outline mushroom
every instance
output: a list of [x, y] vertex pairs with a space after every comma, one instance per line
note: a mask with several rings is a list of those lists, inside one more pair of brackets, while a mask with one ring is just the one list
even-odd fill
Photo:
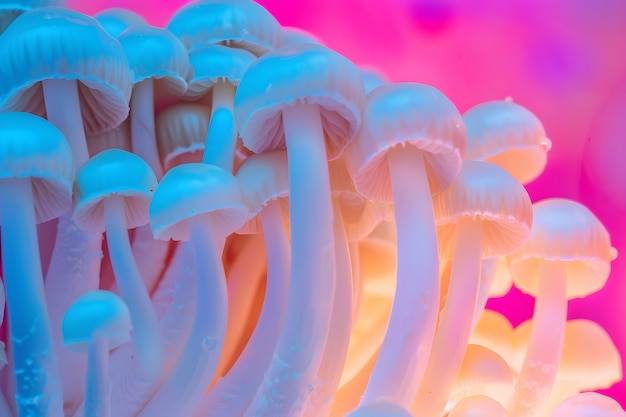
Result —
[[111, 36], [118, 38], [124, 31], [130, 27], [145, 25], [148, 25], [144, 18], [133, 12], [122, 8], [110, 8], [101, 11], [95, 14], [94, 17]]
[[81, 228], [91, 233], [101, 233], [106, 232], [108, 249], [116, 281], [123, 299], [128, 305], [133, 326], [133, 341], [136, 348], [136, 365], [123, 370], [129, 379], [124, 389], [133, 388], [133, 398], [128, 398], [128, 394], [120, 396], [114, 395], [114, 405], [122, 410], [113, 409], [114, 415], [142, 406], [142, 398], [145, 402], [163, 376], [163, 349], [156, 316], [136, 262], [133, 257], [128, 234], [128, 230], [147, 224], [149, 220], [149, 206], [157, 183], [156, 178], [147, 163], [134, 154], [118, 149], [109, 149], [93, 157], [78, 171], [74, 195], [76, 203], [73, 217], [76, 224]]
[[38, 415], [63, 416], [62, 397], [56, 359], [52, 341], [52, 332], [44, 295], [43, 280], [36, 229], [36, 224], [58, 217], [70, 209], [74, 168], [71, 150], [63, 134], [54, 126], [38, 116], [25, 113], [0, 113], [0, 204], [2, 264], [14, 365], [16, 384], [15, 398], [20, 415]]
[[260, 56], [280, 46], [282, 39], [280, 25], [268, 11], [256, 2], [249, 0], [198, 0], [187, 4], [177, 11], [167, 25], [167, 29], [180, 38], [191, 53], [206, 44], [218, 44], [234, 48], [244, 49]]
[[203, 157], [203, 163], [213, 164], [233, 173], [238, 134], [236, 128], [233, 115], [233, 107], [236, 88], [247, 69], [256, 58], [253, 54], [245, 50], [230, 48], [220, 45], [207, 44], [197, 49], [190, 56], [190, 60], [194, 70], [194, 75], [190, 82], [187, 98], [195, 100], [210, 99], [211, 105], [211, 114], [210, 123], [206, 135], [206, 145]]
[[288, 209], [288, 197], [289, 187], [287, 175], [287, 156], [285, 151], [275, 151], [253, 155], [243, 162], [236, 175], [242, 189], [244, 200], [250, 211], [247, 221], [237, 233], [263, 233], [267, 254], [267, 281], [262, 310], [253, 333], [240, 356], [225, 377], [219, 380], [203, 401], [196, 413], [197, 416], [223, 416], [242, 415], [252, 400], [258, 387], [261, 383], [265, 372], [271, 361], [282, 324], [289, 283], [289, 244], [284, 217]]
[[533, 323], [528, 349], [512, 397], [508, 400], [507, 409], [514, 416], [533, 416], [546, 405], [556, 377], [562, 349], [567, 311], [567, 300], [585, 296], [598, 290], [606, 283], [610, 270], [610, 262], [617, 255], [611, 245], [608, 233], [599, 220], [584, 206], [571, 200], [554, 198], [541, 201], [533, 205], [534, 219], [530, 239], [523, 248], [508, 258], [515, 286], [536, 298]]
[[347, 147], [346, 156], [356, 190], [371, 200], [394, 204], [398, 244], [397, 288], [388, 330], [377, 362], [362, 401], [362, 405], [383, 397], [393, 400], [403, 407], [409, 407], [424, 372], [434, 336], [439, 306], [439, 260], [437, 250], [437, 240], [431, 195], [445, 189], [459, 173], [465, 144], [465, 133], [460, 114], [452, 102], [439, 91], [428, 85], [412, 83], [399, 83], [379, 86], [367, 95], [363, 125], [356, 139]]
[[253, 63], [240, 82], [235, 99], [235, 116], [244, 145], [256, 153], [287, 148], [290, 187], [291, 271], [289, 293], [283, 327], [272, 363], [266, 373], [266, 377], [246, 415], [260, 416], [269, 413], [295, 413], [302, 411], [308, 392], [312, 389], [321, 359], [330, 321], [332, 297], [334, 289], [334, 242], [332, 226], [332, 208], [327, 160], [337, 158], [356, 133], [360, 123], [360, 111], [364, 96], [362, 82], [357, 68], [344, 57], [326, 48], [311, 44], [298, 44], [284, 47], [267, 54]]
[[111, 393], [109, 371], [109, 351], [125, 343], [130, 339], [131, 325], [130, 313], [125, 303], [116, 295], [110, 291], [96, 290], [87, 293], [80, 297], [67, 311], [63, 321], [64, 345], [71, 350], [88, 353], [88, 364], [85, 389], [84, 417], [110, 417]]
[[445, 190], [433, 197], [433, 201], [442, 258], [453, 258], [449, 289], [445, 303], [441, 312], [430, 358], [412, 410], [417, 415], [438, 415], [442, 413], [461, 365], [472, 327], [480, 285], [482, 258], [506, 256], [520, 248], [530, 237], [530, 230], [533, 218], [531, 200], [523, 186], [510, 174], [498, 166], [490, 163], [465, 160], [459, 177]]
[[248, 215], [248, 210], [243, 201], [240, 186], [232, 174], [215, 166], [195, 163], [179, 165], [166, 173], [156, 191], [150, 207], [150, 223], [156, 239], [189, 241], [194, 253], [197, 271], [196, 310], [189, 336], [179, 360], [172, 371], [138, 416], [170, 415], [189, 416], [197, 406], [213, 378], [222, 350], [226, 331], [227, 313], [227, 289], [221, 257], [225, 237], [242, 226]]

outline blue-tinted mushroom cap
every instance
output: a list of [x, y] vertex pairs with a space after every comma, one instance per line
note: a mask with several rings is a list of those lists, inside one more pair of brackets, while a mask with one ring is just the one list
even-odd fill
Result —
[[117, 38], [128, 28], [147, 24], [147, 22], [139, 15], [126, 9], [120, 8], [111, 8], [102, 11], [94, 15], [94, 17], [111, 36]]
[[46, 112], [41, 81], [48, 79], [78, 80], [79, 97], [85, 133], [90, 134], [110, 129], [119, 125], [128, 115], [132, 81], [127, 57], [120, 43], [106, 32], [94, 18], [75, 11], [58, 7], [47, 7], [33, 10], [18, 17], [0, 37], [0, 49], [4, 55], [0, 62], [0, 111], [23, 111], [45, 117]]

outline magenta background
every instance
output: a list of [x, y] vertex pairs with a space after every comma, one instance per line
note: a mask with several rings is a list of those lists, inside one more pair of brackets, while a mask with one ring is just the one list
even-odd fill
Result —
[[[385, 0], [344, 1], [340, 0], [260, 0], [283, 25], [299, 27], [313, 32], [328, 46], [345, 55], [356, 63], [381, 69], [392, 81], [414, 81], [432, 84], [450, 97], [462, 112], [481, 101], [511, 97], [517, 102], [529, 108], [541, 118], [553, 143], [546, 172], [541, 178], [527, 187], [534, 201], [548, 197], [565, 197], [577, 199], [591, 207], [611, 231], [614, 246], [624, 255], [613, 263], [613, 272], [607, 286], [599, 293], [584, 299], [570, 302], [570, 318], [591, 318], [607, 328], [626, 359], [626, 221], [622, 219], [626, 214], [626, 94], [621, 93], [626, 81], [626, 0]], [[69, 6], [91, 14], [106, 7], [124, 7], [138, 12], [154, 24], [164, 26], [173, 12], [187, 1], [101, 0], [82, 1], [68, 0]], [[515, 325], [532, 315], [532, 300], [514, 290], [506, 298], [490, 301], [490, 307], [505, 312]], [[606, 392], [626, 406], [626, 383], [621, 383]], [[583, 158], [587, 168], [581, 172]]]

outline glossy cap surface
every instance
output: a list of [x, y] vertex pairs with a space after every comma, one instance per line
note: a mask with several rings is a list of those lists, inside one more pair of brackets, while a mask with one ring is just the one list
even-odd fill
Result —
[[55, 126], [38, 116], [26, 113], [0, 113], [0, 179], [21, 178], [30, 178], [32, 183], [35, 214], [36, 221], [40, 223], [60, 216], [69, 210], [72, 205], [72, 190], [74, 178], [74, 165], [72, 151], [65, 137]]

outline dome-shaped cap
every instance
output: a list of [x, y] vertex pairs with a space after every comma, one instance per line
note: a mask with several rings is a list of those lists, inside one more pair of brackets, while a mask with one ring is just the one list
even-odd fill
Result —
[[72, 189], [74, 178], [74, 165], [72, 151], [67, 141], [61, 132], [53, 125], [40, 117], [26, 113], [0, 113], [0, 178], [4, 179], [13, 178], [30, 178], [32, 184], [35, 219], [39, 223], [58, 217], [70, 210], [72, 203]]
[[298, 44], [305, 43], [324, 45], [316, 36], [311, 33], [300, 28], [292, 27], [288, 27], [282, 26], [282, 45]]
[[120, 297], [111, 291], [95, 290], [86, 293], [75, 301], [65, 314], [62, 325], [64, 345], [71, 350], [79, 352], [86, 352], [96, 336], [107, 342], [108, 349], [113, 349], [125, 343], [130, 339], [132, 326], [128, 307]]
[[166, 240], [171, 239], [175, 240], [188, 241], [189, 237], [188, 219], [197, 216], [203, 216], [210, 222], [217, 236], [225, 237], [241, 227], [248, 218], [248, 209], [243, 200], [241, 189], [237, 180], [232, 174], [216, 166], [205, 164], [196, 163], [176, 166], [166, 173], [156, 191], [150, 207], [150, 222], [155, 239]]
[[503, 406], [497, 400], [485, 395], [476, 395], [464, 398], [457, 403], [447, 416], [450, 417], [509, 417], [509, 415]]
[[241, 165], [236, 173], [236, 177], [240, 184], [244, 201], [250, 211], [248, 221], [236, 232], [243, 234], [260, 233], [263, 229], [258, 215], [270, 201], [279, 200], [284, 214], [288, 215], [289, 182], [287, 156], [286, 151], [280, 150], [249, 156]]
[[391, 205], [371, 201], [364, 197], [355, 190], [353, 183], [346, 166], [344, 158], [339, 158], [329, 163], [329, 172], [331, 191], [332, 196], [339, 205], [343, 220], [346, 236], [349, 241], [358, 241], [369, 235], [376, 226], [382, 221], [388, 218], [392, 213], [392, 209]]
[[595, 392], [587, 392], [578, 394], [564, 401], [555, 408], [550, 415], [550, 417], [626, 417], [626, 413], [619, 404], [618, 402], [611, 398]]
[[493, 351], [506, 360], [513, 367], [513, 358], [517, 357], [515, 342], [515, 333], [511, 322], [503, 315], [495, 311], [485, 309], [481, 315], [470, 337], [469, 343], [483, 346]]
[[149, 78], [155, 80], [155, 90], [175, 96], [182, 96], [187, 90], [187, 82], [193, 72], [189, 59], [188, 52], [180, 40], [167, 30], [148, 25], [141, 25], [128, 28], [118, 38], [125, 51], [129, 61], [134, 85]]
[[381, 73], [377, 70], [370, 68], [361, 68], [361, 72], [363, 77], [365, 89], [366, 94], [368, 94], [373, 90], [378, 87], [385, 84], [389, 83], [389, 80]]
[[509, 264], [515, 285], [524, 292], [536, 296], [539, 285], [539, 268], [544, 261], [559, 261], [565, 263], [567, 271], [567, 298], [583, 297], [602, 288], [606, 282], [610, 272], [610, 263], [616, 256], [616, 252], [611, 246], [609, 234], [597, 217], [584, 206], [574, 201], [560, 198], [554, 198], [541, 201], [533, 205], [534, 214], [530, 240], [518, 251], [509, 257]]
[[95, 14], [94, 17], [111, 36], [118, 38], [127, 28], [144, 25], [148, 25], [143, 17], [129, 10], [122, 8], [109, 8]]
[[461, 168], [461, 163], [465, 148], [465, 131], [460, 113], [449, 99], [436, 89], [428, 85], [413, 83], [395, 83], [382, 85], [368, 94], [363, 115], [363, 125], [357, 137], [346, 150], [348, 167], [353, 177], [356, 189], [369, 199], [391, 203], [392, 199], [390, 176], [386, 156], [389, 150], [397, 146], [414, 146], [422, 151], [431, 191], [435, 193], [442, 191], [455, 179]]
[[45, 117], [45, 107], [41, 81], [48, 79], [63, 79], [78, 80], [79, 98], [85, 133], [90, 134], [110, 129], [117, 126], [127, 117], [129, 110], [128, 106], [132, 85], [128, 60], [122, 47], [116, 39], [109, 35], [95, 19], [75, 11], [57, 7], [46, 7], [25, 13], [15, 20], [0, 38], [0, 49], [7, 58], [0, 60], [0, 111], [23, 111]]
[[411, 413], [393, 402], [388, 400], [379, 400], [374, 403], [360, 406], [354, 411], [348, 414], [346, 417], [412, 417]]
[[198, 99], [208, 93], [215, 84], [219, 82], [227, 82], [234, 85], [238, 85], [248, 67], [258, 58], [250, 52], [243, 50], [230, 48], [220, 45], [209, 44], [196, 49], [189, 57], [194, 73], [190, 81], [187, 98], [192, 99]]
[[452, 258], [454, 250], [456, 224], [462, 217], [482, 222], [482, 249], [483, 257], [495, 257], [507, 255], [518, 249], [529, 239], [533, 216], [532, 204], [529, 195], [522, 185], [503, 169], [493, 164], [477, 161], [464, 161], [459, 176], [447, 189], [433, 197], [433, 205], [442, 258]]
[[180, 38], [187, 48], [192, 52], [197, 48], [206, 44], [218, 44], [247, 50], [258, 56], [262, 55], [280, 46], [282, 39], [280, 25], [268, 11], [258, 4], [249, 0], [198, 0], [186, 5], [176, 12], [166, 28]]
[[98, 154], [85, 163], [77, 173], [74, 198], [76, 202], [74, 213], [74, 220], [79, 227], [90, 232], [99, 233], [105, 231], [104, 214], [104, 201], [108, 198], [115, 196], [123, 197], [125, 205], [125, 219], [126, 225], [129, 229], [144, 225], [149, 222], [149, 208], [153, 193], [158, 184], [154, 173], [146, 162], [135, 154], [118, 149], [109, 149]]
[[188, 153], [205, 150], [206, 137], [211, 116], [211, 109], [199, 104], [180, 103], [172, 106], [161, 112], [156, 119], [156, 129], [157, 143], [161, 159], [166, 170], [171, 169], [173, 160], [184, 153]]
[[322, 46], [310, 44], [297, 44], [286, 46], [265, 55], [250, 66], [240, 83], [235, 96], [235, 117], [244, 145], [256, 153], [285, 148], [285, 140], [282, 122], [282, 111], [285, 107], [300, 104], [309, 104], [319, 106], [323, 127], [325, 132], [327, 153], [330, 160], [337, 158], [356, 134], [361, 123], [361, 111], [364, 101], [364, 89], [360, 71], [346, 58]]
[[498, 165], [505, 169], [523, 184], [527, 184], [538, 177], [543, 171], [547, 162], [547, 153], [551, 146], [551, 142], [547, 137], [542, 123], [534, 114], [524, 107], [509, 100], [502, 100], [483, 103], [473, 107], [463, 114], [463, 118], [467, 132], [467, 146], [466, 159], [487, 161]]

